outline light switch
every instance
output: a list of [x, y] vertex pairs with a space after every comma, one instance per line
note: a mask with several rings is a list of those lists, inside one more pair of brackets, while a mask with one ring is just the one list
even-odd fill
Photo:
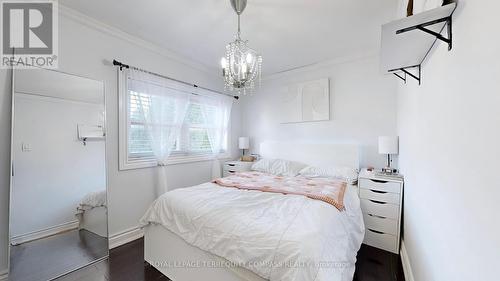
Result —
[[22, 143], [22, 151], [24, 152], [28, 152], [32, 151], [32, 147], [31, 144], [27, 143]]

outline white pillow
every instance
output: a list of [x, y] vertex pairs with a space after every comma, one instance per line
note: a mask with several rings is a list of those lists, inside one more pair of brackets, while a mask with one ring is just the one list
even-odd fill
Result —
[[280, 159], [262, 159], [252, 165], [252, 170], [271, 174], [281, 176], [294, 176], [298, 175], [301, 170], [307, 166], [303, 163], [291, 161]]
[[298, 172], [300, 175], [308, 177], [327, 177], [332, 178], [341, 179], [345, 181], [349, 184], [355, 184], [358, 179], [358, 170], [353, 168], [345, 167], [320, 167], [308, 166]]
[[264, 158], [257, 161], [257, 162], [252, 165], [251, 170], [256, 171], [269, 173], [271, 169], [271, 166], [273, 159], [270, 159]]

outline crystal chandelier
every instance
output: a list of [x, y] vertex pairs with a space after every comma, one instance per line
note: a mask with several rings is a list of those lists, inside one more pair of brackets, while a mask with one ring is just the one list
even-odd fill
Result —
[[230, 43], [226, 47], [226, 55], [221, 60], [222, 73], [225, 81], [225, 89], [238, 92], [238, 94], [252, 92], [255, 87], [256, 79], [260, 84], [262, 57], [257, 52], [249, 47], [247, 40], [242, 40], [240, 36], [240, 17], [246, 6], [248, 0], [229, 0], [238, 17], [238, 31], [236, 36], [236, 40]]

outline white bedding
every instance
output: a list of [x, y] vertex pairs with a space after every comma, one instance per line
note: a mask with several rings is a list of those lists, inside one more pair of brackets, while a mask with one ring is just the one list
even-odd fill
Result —
[[267, 280], [342, 281], [352, 280], [357, 252], [363, 240], [364, 226], [357, 193], [354, 187], [349, 186], [344, 199], [346, 210], [341, 212], [331, 205], [324, 202], [297, 195], [286, 195], [221, 187], [210, 182], [198, 186], [174, 190], [163, 195], [154, 202], [141, 220], [144, 225], [150, 223], [160, 224], [180, 237], [188, 243], [206, 251], [224, 258], [255, 273]]
[[106, 206], [106, 190], [102, 190], [102, 191], [91, 192], [85, 195], [80, 202], [77, 208], [77, 214], [80, 214], [88, 210], [90, 210], [94, 208]]

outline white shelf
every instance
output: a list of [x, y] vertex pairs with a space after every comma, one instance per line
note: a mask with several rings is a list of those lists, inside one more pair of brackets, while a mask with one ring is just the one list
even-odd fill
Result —
[[[427, 56], [437, 40], [440, 39], [448, 42], [450, 51], [452, 46], [451, 29], [452, 15], [456, 8], [456, 3], [452, 3], [441, 7], [388, 23], [382, 26], [381, 51], [381, 68], [384, 73], [395, 73], [400, 75], [400, 79], [404, 77], [403, 69], [417, 68], [417, 72], [411, 72], [416, 78], [420, 79], [420, 66]], [[447, 36], [442, 35], [444, 32]], [[447, 30], [447, 32], [442, 31]]]

